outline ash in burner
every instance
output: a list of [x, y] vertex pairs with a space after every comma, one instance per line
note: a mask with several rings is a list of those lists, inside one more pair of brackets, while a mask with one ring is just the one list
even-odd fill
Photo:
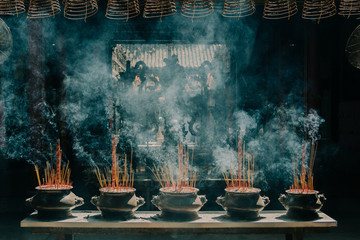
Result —
[[286, 191], [287, 193], [298, 194], [315, 194], [319, 192], [315, 190], [305, 189], [291, 189]]
[[40, 185], [42, 186], [37, 186], [36, 189], [39, 190], [65, 190], [74, 188], [70, 185]]
[[161, 188], [160, 191], [168, 193], [194, 193], [198, 192], [198, 189], [194, 187], [178, 187], [180, 188], [172, 187], [164, 187], [166, 188]]
[[261, 190], [257, 188], [253, 188], [239, 187], [241, 188], [237, 187], [229, 187], [225, 189], [225, 191], [230, 192], [248, 193], [259, 193]]
[[104, 188], [100, 188], [100, 192], [113, 193], [127, 193], [135, 191], [137, 189], [130, 187], [119, 187], [115, 188], [109, 187], [102, 187]]

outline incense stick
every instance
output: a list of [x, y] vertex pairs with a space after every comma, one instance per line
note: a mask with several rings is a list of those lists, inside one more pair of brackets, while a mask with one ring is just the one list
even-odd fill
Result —
[[193, 165], [194, 161], [194, 151], [193, 149], [191, 160], [191, 165], [189, 166], [190, 155], [188, 146], [184, 146], [181, 142], [177, 144], [178, 152], [178, 167], [176, 170], [176, 174], [174, 174], [174, 171], [164, 164], [163, 166], [157, 167], [154, 162], [153, 168], [149, 168], [162, 188], [171, 188], [175, 191], [183, 191], [185, 187], [187, 189], [190, 187], [195, 188], [196, 184], [196, 180], [197, 174], [195, 170]]
[[237, 157], [238, 157], [237, 162], [238, 167], [237, 171], [233, 172], [231, 165], [229, 171], [230, 177], [227, 172], [222, 172], [226, 185], [226, 187], [246, 191], [253, 188], [255, 171], [255, 155], [246, 153], [245, 142], [246, 141], [242, 142], [240, 138], [237, 145], [238, 146]]
[[293, 159], [293, 183], [290, 187], [290, 190], [301, 193], [302, 192], [307, 192], [313, 190], [314, 190], [314, 181], [313, 170], [317, 148], [317, 143], [312, 143], [311, 146], [309, 158], [308, 171], [306, 171], [306, 144], [302, 144], [301, 159], [301, 163], [300, 182], [298, 178], [296, 159], [295, 157], [291, 158]]
[[[37, 165], [34, 166], [35, 168], [36, 175], [38, 184], [40, 188], [63, 188], [63, 187], [67, 188], [71, 186], [70, 177], [71, 170], [69, 168], [69, 160], [66, 165], [62, 165], [62, 151], [60, 146], [60, 142], [58, 139], [56, 147], [56, 160], [55, 169], [53, 168], [52, 159], [52, 152], [50, 155], [50, 162], [52, 163], [46, 162], [46, 166], [44, 170], [44, 176], [41, 181], [40, 175], [40, 171]], [[50, 145], [50, 149], [52, 150], [51, 143]]]

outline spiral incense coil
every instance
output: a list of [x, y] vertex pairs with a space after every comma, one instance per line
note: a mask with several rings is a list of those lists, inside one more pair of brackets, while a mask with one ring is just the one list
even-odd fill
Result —
[[345, 52], [348, 60], [351, 65], [358, 69], [360, 69], [360, 25], [358, 25], [354, 31], [351, 34], [347, 41], [345, 49]]
[[71, 20], [85, 20], [90, 17], [95, 15], [98, 11], [98, 7], [97, 2], [96, 0], [66, 0], [65, 2], [64, 13], [64, 17]]
[[171, 0], [147, 0], [144, 7], [143, 16], [145, 18], [161, 18], [163, 17], [172, 15], [176, 13], [176, 7], [175, 3]]
[[30, 0], [27, 18], [42, 18], [53, 17], [58, 14], [59, 14], [61, 10], [60, 5], [58, 0]]
[[222, 16], [227, 17], [244, 17], [252, 15], [255, 11], [255, 4], [254, 0], [225, 0], [223, 9]]
[[181, 11], [181, 15], [191, 18], [200, 18], [205, 17], [210, 15], [214, 12], [214, 8], [212, 0], [184, 0], [182, 6]]
[[123, 20], [133, 18], [139, 15], [140, 11], [139, 2], [138, 0], [109, 0], [108, 2], [105, 16], [110, 19], [119, 20]]
[[328, 18], [334, 16], [336, 13], [336, 8], [334, 0], [305, 0], [302, 13], [302, 19], [318, 20], [318, 22], [322, 19]]
[[25, 12], [25, 5], [23, 0], [0, 0], [0, 15], [17, 15]]
[[296, 0], [267, 0], [265, 3], [263, 14], [263, 18], [268, 19], [290, 19], [290, 17], [296, 14], [298, 10], [296, 2]]
[[356, 16], [360, 15], [360, 1], [358, 0], [341, 0], [340, 2], [338, 14], [343, 16], [349, 18], [352, 16]]

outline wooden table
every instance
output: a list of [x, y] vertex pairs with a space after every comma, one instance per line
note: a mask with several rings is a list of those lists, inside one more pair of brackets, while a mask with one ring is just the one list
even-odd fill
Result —
[[136, 212], [136, 218], [127, 221], [107, 220], [103, 219], [98, 211], [73, 211], [73, 218], [63, 220], [51, 221], [39, 220], [35, 212], [21, 222], [21, 227], [31, 228], [33, 233], [51, 233], [56, 234], [58, 240], [72, 240], [75, 234], [159, 234], [200, 234], [204, 235], [215, 234], [242, 234], [246, 233], [259, 234], [285, 234], [286, 240], [302, 240], [305, 233], [316, 233], [327, 232], [331, 228], [337, 226], [337, 221], [321, 212], [319, 214], [319, 219], [310, 221], [295, 221], [286, 218], [285, 211], [263, 211], [260, 218], [254, 221], [236, 220], [229, 219], [223, 211], [207, 211], [199, 212], [199, 218], [191, 221], [165, 221], [158, 216], [159, 212], [140, 211]]

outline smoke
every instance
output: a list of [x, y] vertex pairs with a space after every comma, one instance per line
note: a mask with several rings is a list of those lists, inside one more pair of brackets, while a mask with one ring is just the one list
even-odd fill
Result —
[[220, 146], [216, 146], [213, 151], [213, 155], [215, 160], [216, 160], [216, 168], [219, 173], [220, 171], [220, 173], [229, 171], [231, 169], [236, 169], [237, 159], [237, 155], [236, 150], [235, 152], [233, 148], [232, 150], [228, 144], [226, 147], [221, 148]]
[[72, 135], [74, 152], [79, 162], [92, 167], [98, 162], [109, 161], [112, 155], [108, 153], [111, 149], [111, 136], [109, 130], [112, 108], [112, 98], [116, 92], [110, 77], [109, 79], [108, 67], [104, 61], [100, 58], [93, 59], [93, 53], [89, 51], [81, 54], [85, 57], [80, 59], [71, 69], [70, 74], [66, 75], [64, 81], [64, 86], [66, 94], [66, 99], [61, 106], [62, 113], [64, 114], [67, 121], [67, 127]]
[[[1, 87], [5, 111], [4, 121], [5, 131], [0, 131], [5, 142], [0, 144], [8, 158], [39, 163], [49, 159], [49, 143], [54, 143], [66, 128], [75, 160], [86, 168], [92, 168], [100, 164], [109, 164], [111, 160], [111, 134], [119, 134], [118, 152], [125, 152], [133, 148], [139, 162], [151, 166], [153, 162], [176, 169], [178, 156], [176, 146], [180, 140], [192, 147], [197, 145], [200, 159], [195, 159], [196, 165], [205, 172], [204, 177], [209, 177], [207, 167], [215, 177], [236, 166], [237, 156], [236, 140], [241, 139], [246, 143], [246, 151], [255, 155], [257, 185], [264, 189], [271, 188], [271, 181], [276, 183], [289, 179], [291, 174], [291, 156], [298, 156], [307, 137], [313, 142], [320, 140], [319, 127], [324, 120], [312, 109], [305, 116], [298, 85], [302, 78], [298, 74], [300, 67], [293, 67], [291, 63], [286, 63], [282, 74], [285, 84], [281, 85], [276, 71], [278, 62], [273, 60], [277, 55], [272, 52], [270, 30], [261, 35], [260, 22], [254, 18], [242, 19], [225, 19], [219, 14], [214, 14], [205, 20], [189, 19], [178, 16], [143, 24], [138, 22], [121, 23], [108, 20], [100, 16], [86, 23], [63, 20], [44, 20], [42, 33], [46, 59], [57, 63], [35, 74], [47, 76], [45, 85], [53, 88], [42, 90], [44, 97], [36, 108], [42, 113], [41, 124], [30, 124], [28, 108], [27, 76], [14, 76], [14, 72], [23, 73], [28, 70], [20, 60], [27, 59], [27, 50], [19, 47], [36, 44], [28, 41], [28, 20], [22, 17], [10, 22], [15, 37], [14, 52], [6, 65]], [[159, 60], [162, 67], [149, 74], [132, 65], [132, 70], [141, 78], [138, 82], [134, 76], [112, 79], [112, 47], [117, 46], [111, 40], [138, 40], [142, 42], [134, 56], [138, 56], [146, 44], [154, 44], [156, 49], [162, 45], [167, 49], [182, 46], [186, 51], [193, 46], [205, 46], [203, 52], [196, 50], [194, 56], [208, 53], [211, 45], [216, 48], [212, 62], [203, 59], [195, 68], [184, 68], [178, 52], [172, 52]], [[54, 75], [61, 75], [62, 86], [57, 86], [49, 74], [57, 68]], [[43, 141], [40, 145], [30, 145], [39, 135]], [[266, 62], [263, 56], [273, 56]], [[285, 94], [277, 93], [280, 87]], [[208, 149], [207, 154], [202, 153], [202, 149]], [[12, 65], [20, 68], [15, 72]], [[185, 54], [185, 58], [190, 58], [190, 54]], [[169, 41], [156, 42], [165, 39]]]
[[244, 138], [244, 137], [247, 132], [249, 132], [257, 127], [257, 120], [254, 118], [256, 117], [252, 117], [246, 112], [241, 110], [234, 113], [234, 117], [235, 119], [236, 125], [239, 131], [239, 138]]
[[[246, 132], [240, 130], [238, 137], [246, 142], [246, 152], [254, 154], [256, 174], [255, 178], [256, 186], [260, 187], [264, 190], [268, 190], [273, 187], [284, 186], [288, 186], [292, 180], [293, 162], [293, 157], [299, 165], [303, 148], [307, 150], [305, 158], [309, 159], [309, 149], [312, 143], [320, 140], [319, 127], [325, 121], [318, 114], [316, 110], [310, 109], [307, 114], [302, 107], [296, 107], [293, 104], [278, 106], [271, 104], [256, 112], [254, 117], [243, 111], [235, 112], [236, 125], [240, 129], [247, 129]], [[214, 159], [216, 163], [214, 171], [218, 170], [218, 174], [229, 170], [230, 168], [237, 169], [236, 162], [236, 158], [237, 144], [232, 146], [228, 145], [221, 147], [217, 146], [213, 152]], [[266, 115], [266, 109], [271, 110], [272, 114]]]
[[325, 120], [321, 118], [318, 114], [314, 109], [310, 109], [308, 114], [305, 119], [305, 130], [311, 140], [311, 143], [313, 143], [317, 142], [320, 138], [319, 130], [320, 126]]
[[[226, 142], [223, 134], [225, 127], [217, 123], [226, 120], [225, 113], [228, 109], [226, 101], [219, 96], [224, 95], [226, 85], [229, 81], [231, 44], [225, 53], [220, 47], [214, 52], [215, 56], [212, 65], [202, 65], [199, 72], [188, 72], [178, 65], [168, 63], [160, 78], [164, 85], [168, 78], [173, 80], [162, 87], [161, 94], [156, 96], [132, 89], [121, 90], [118, 83], [114, 82], [111, 76], [109, 49], [109, 39], [114, 38], [114, 27], [122, 26], [125, 31], [134, 31], [136, 27], [129, 24], [119, 25], [102, 19], [98, 24], [94, 24], [98, 19], [89, 22], [88, 24], [63, 20], [46, 19], [38, 22], [23, 18], [9, 22], [16, 41], [14, 45], [32, 46], [41, 43], [45, 50], [43, 64], [47, 61], [61, 62], [62, 68], [54, 73], [63, 76], [63, 84], [55, 94], [64, 94], [65, 98], [57, 102], [50, 99], [53, 89], [45, 89], [38, 107], [31, 106], [41, 112], [41, 123], [30, 124], [28, 96], [19, 94], [20, 91], [28, 88], [25, 76], [17, 78], [24, 82], [15, 82], [11, 80], [12, 71], [9, 66], [6, 72], [8, 75], [2, 87], [4, 91], [6, 128], [6, 151], [9, 158], [16, 159], [25, 159], [31, 162], [43, 162], [49, 159], [48, 146], [61, 136], [59, 122], [63, 121], [70, 135], [76, 160], [91, 167], [102, 162], [109, 162], [111, 145], [111, 136], [110, 121], [113, 120], [113, 128], [120, 129], [120, 151], [146, 143], [159, 141], [159, 133], [168, 135], [170, 140], [164, 144], [168, 150], [149, 153], [146, 147], [136, 149], [147, 157], [151, 156], [162, 161], [166, 159], [177, 159], [172, 149], [178, 141], [195, 142], [194, 133], [199, 134], [206, 127], [212, 130], [201, 136], [196, 137], [198, 142]], [[209, 23], [180, 17], [169, 18], [165, 21], [155, 21], [146, 26], [148, 35], [133, 33], [131, 37], [140, 40], [158, 38], [157, 33], [169, 30], [167, 38], [171, 41], [181, 39], [194, 45], [212, 42], [220, 42], [230, 36], [230, 32], [235, 29], [233, 25], [223, 25], [224, 19], [217, 13], [209, 18]], [[237, 32], [242, 32], [240, 42], [247, 45], [247, 54], [252, 51], [253, 41], [256, 28], [244, 21], [236, 21]], [[57, 67], [55, 63], [43, 69], [33, 69], [35, 76], [47, 76]], [[197, 74], [202, 74], [202, 88], [191, 85]], [[209, 114], [209, 122], [203, 119], [193, 122], [194, 115], [200, 117]], [[36, 35], [35, 31], [41, 31], [38, 38], [29, 38], [29, 32]], [[20, 49], [13, 54], [14, 59], [24, 54]], [[43, 141], [37, 145], [31, 145], [40, 135]], [[61, 59], [58, 55], [62, 51], [66, 52], [65, 58]], [[242, 123], [249, 130], [253, 123]], [[195, 91], [184, 91], [182, 85]], [[120, 115], [112, 115], [117, 108]], [[209, 98], [202, 98], [205, 91]], [[207, 79], [207, 73], [211, 73], [211, 78]], [[224, 28], [219, 32], [219, 25]], [[18, 72], [26, 72], [24, 68]], [[51, 80], [45, 80], [52, 84]]]

